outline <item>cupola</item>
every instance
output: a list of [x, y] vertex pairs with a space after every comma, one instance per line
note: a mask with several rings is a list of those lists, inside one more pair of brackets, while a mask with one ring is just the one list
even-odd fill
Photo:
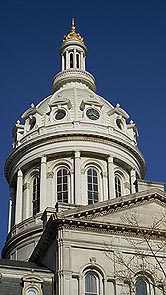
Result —
[[94, 91], [96, 91], [95, 79], [94, 79], [93, 75], [86, 71], [86, 68], [85, 61], [87, 53], [87, 49], [84, 43], [84, 39], [80, 35], [80, 34], [76, 32], [76, 28], [74, 22], [74, 17], [72, 20], [71, 30], [68, 34], [64, 36], [62, 44], [60, 49], [61, 61], [61, 72], [60, 72], [54, 77], [53, 82], [52, 91], [53, 93], [67, 83], [74, 82], [79, 82], [88, 86], [88, 88]]

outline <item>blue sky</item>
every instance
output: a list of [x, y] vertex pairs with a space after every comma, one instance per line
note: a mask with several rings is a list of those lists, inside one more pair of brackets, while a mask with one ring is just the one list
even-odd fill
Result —
[[45, 97], [51, 93], [51, 85], [53, 77], [60, 69], [60, 61], [59, 50], [63, 36], [70, 31], [72, 17], [75, 17], [76, 29], [85, 39], [85, 43], [88, 48], [87, 65], [86, 69], [94, 75], [96, 79], [98, 93], [114, 105], [118, 102], [128, 113], [137, 126], [139, 131], [138, 145], [144, 156], [147, 164], [147, 170], [146, 179], [166, 182], [166, 135], [166, 16], [166, 0], [125, 0], [81, 1], [31, 0], [27, 1], [17, 0], [7, 0], [1, 3], [0, 16], [0, 78], [1, 104], [0, 111], [1, 115], [0, 166], [0, 183], [1, 187], [0, 204], [0, 250], [4, 244], [7, 228], [7, 220], [9, 196], [8, 184], [5, 180], [3, 172], [5, 160], [12, 150], [12, 145], [11, 131], [14, 124], [20, 118], [22, 114], [32, 103], [36, 104]]

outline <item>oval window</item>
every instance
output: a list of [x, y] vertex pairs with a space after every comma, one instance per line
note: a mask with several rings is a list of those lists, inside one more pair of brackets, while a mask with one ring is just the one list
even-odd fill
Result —
[[55, 115], [55, 119], [58, 120], [62, 120], [66, 115], [66, 114], [65, 110], [61, 110], [63, 109], [59, 110], [58, 110]]

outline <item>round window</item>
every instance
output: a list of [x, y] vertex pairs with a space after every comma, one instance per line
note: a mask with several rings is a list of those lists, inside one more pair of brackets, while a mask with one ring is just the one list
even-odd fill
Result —
[[62, 120], [66, 115], [66, 114], [65, 110], [60, 109], [60, 110], [57, 111], [55, 115], [55, 119], [58, 120]]

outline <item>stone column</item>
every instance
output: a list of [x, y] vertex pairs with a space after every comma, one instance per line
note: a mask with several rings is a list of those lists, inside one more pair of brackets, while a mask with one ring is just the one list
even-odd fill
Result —
[[62, 71], [66, 70], [65, 69], [65, 58], [63, 54], [62, 56]]
[[46, 193], [46, 175], [47, 163], [47, 159], [45, 155], [41, 158], [41, 162], [40, 179], [40, 211], [44, 211], [45, 210], [47, 206], [46, 202], [47, 198]]
[[103, 185], [103, 191], [102, 189], [103, 193], [103, 197], [101, 201], [104, 200], [102, 201], [108, 200], [108, 183], [107, 178], [108, 180], [107, 176], [107, 173], [105, 172], [102, 173]]
[[69, 69], [70, 67], [69, 53], [67, 49], [66, 51], [66, 69]]
[[115, 180], [114, 173], [114, 169], [113, 158], [114, 157], [110, 156], [108, 158], [108, 182], [109, 194], [108, 192], [109, 199], [115, 198], [115, 183], [114, 178]]
[[73, 167], [70, 172], [71, 173], [70, 178], [70, 193], [69, 202], [73, 204], [74, 204], [75, 199], [74, 196], [74, 172]]
[[17, 224], [22, 221], [22, 200], [23, 184], [23, 174], [21, 170], [22, 169], [19, 169], [17, 175], [17, 183], [16, 200], [16, 208], [15, 223]]
[[76, 49], [74, 49], [73, 60], [73, 68], [76, 68]]
[[24, 192], [25, 208], [25, 218], [27, 218], [31, 216], [32, 210], [31, 212], [32, 202], [32, 198], [30, 198], [30, 185], [27, 181], [24, 185]]
[[75, 176], [75, 194], [74, 194], [75, 196], [74, 201], [75, 199], [75, 204], [80, 204], [80, 200], [81, 198], [80, 194], [81, 190], [81, 184], [80, 180], [81, 176], [81, 171], [80, 166], [81, 162], [80, 153], [79, 151], [75, 151], [75, 174], [74, 172]]
[[83, 70], [85, 70], [84, 61], [83, 52], [81, 52], [80, 61], [80, 68]]
[[130, 172], [131, 186], [131, 193], [135, 193], [136, 192], [136, 188], [134, 184], [134, 183], [136, 180], [136, 172], [134, 168], [133, 169], [132, 168]]
[[51, 170], [51, 172], [48, 172], [47, 175], [47, 181], [46, 179], [47, 183], [46, 182], [47, 190], [47, 199], [48, 203], [47, 206], [49, 206], [54, 207], [56, 202], [55, 197], [56, 197], [55, 194], [55, 190], [54, 193], [52, 189], [53, 181], [54, 174]]

